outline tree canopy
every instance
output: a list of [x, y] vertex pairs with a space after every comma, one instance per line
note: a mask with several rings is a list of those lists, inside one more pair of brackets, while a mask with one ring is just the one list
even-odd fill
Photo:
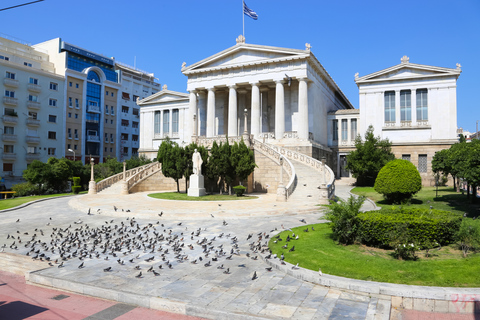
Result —
[[381, 168], [390, 161], [395, 159], [394, 155], [391, 151], [391, 143], [386, 139], [382, 139], [373, 135], [374, 128], [370, 125], [365, 134], [365, 140], [364, 142], [359, 134], [355, 140], [355, 150], [351, 152], [347, 156], [347, 164], [346, 169], [352, 172], [353, 177], [357, 178], [357, 185], [364, 185], [373, 186], [376, 178]]

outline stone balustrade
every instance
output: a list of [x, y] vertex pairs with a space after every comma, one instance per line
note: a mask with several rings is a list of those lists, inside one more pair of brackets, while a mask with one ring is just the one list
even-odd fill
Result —
[[155, 162], [150, 165], [151, 166], [144, 166], [139, 168], [144, 168], [143, 170], [139, 170], [136, 174], [132, 175], [127, 181], [128, 185], [128, 190], [129, 190], [142, 181], [161, 170], [161, 165], [159, 162]]
[[[96, 186], [97, 193], [101, 191], [122, 180], [123, 180], [123, 172], [116, 174], [105, 179], [97, 183]], [[131, 178], [143, 171], [151, 169], [149, 168], [151, 167], [155, 167], [161, 165], [157, 162], [153, 162], [155, 163], [150, 163], [143, 166], [137, 167], [126, 171], [125, 174], [125, 180], [129, 181]], [[135, 184], [139, 182], [138, 177], [137, 179], [135, 179], [136, 183]]]

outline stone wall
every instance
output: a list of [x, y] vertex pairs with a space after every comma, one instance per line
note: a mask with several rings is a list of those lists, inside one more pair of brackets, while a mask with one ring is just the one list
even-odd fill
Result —
[[[269, 158], [259, 151], [254, 149], [255, 162], [258, 166], [255, 170], [253, 174], [253, 186], [254, 192], [276, 193], [280, 180], [280, 165]], [[288, 184], [289, 177], [284, 169], [283, 175], [284, 185]]]
[[[172, 178], [168, 178], [164, 177], [161, 171], [158, 172], [147, 178], [139, 183], [129, 190], [130, 193], [140, 192], [147, 191], [177, 191], [177, 186], [175, 180]], [[179, 182], [180, 191], [185, 193], [185, 179], [181, 179]]]

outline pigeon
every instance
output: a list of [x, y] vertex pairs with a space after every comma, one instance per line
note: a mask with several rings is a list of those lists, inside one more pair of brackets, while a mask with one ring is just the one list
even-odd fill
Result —
[[230, 274], [229, 268], [228, 268], [224, 271], [222, 272], [225, 274]]
[[60, 268], [64, 266], [64, 262], [62, 261], [58, 266], [58, 268]]
[[214, 218], [214, 216], [215, 215], [211, 214], [211, 217]]
[[16, 221], [17, 223], [20, 222], [20, 219], [17, 219]]
[[82, 262], [78, 267], [79, 269], [84, 268], [84, 262]]
[[289, 252], [293, 252], [295, 250], [295, 246], [293, 246], [289, 251]]
[[162, 212], [157, 215], [160, 217], [162, 217], [163, 213], [163, 211], [160, 211]]
[[272, 270], [272, 267], [266, 267], [265, 269], [269, 272], [273, 271]]
[[301, 219], [298, 221], [305, 223], [306, 225], [306, 220], [305, 219]]
[[141, 278], [142, 277], [142, 273], [141, 270], [139, 274], [134, 277], [138, 278]]
[[295, 269], [299, 269], [298, 265], [299, 267], [299, 263], [298, 263], [294, 266], [292, 266], [292, 269], [297, 270]]
[[318, 271], [320, 276], [324, 275], [323, 274], [320, 268], [319, 267], [319, 271]]
[[105, 272], [108, 272], [112, 270], [112, 267], [108, 267], [102, 270]]
[[252, 280], [256, 280], [258, 277], [256, 271], [254, 271], [254, 273], [252, 277]]
[[159, 276], [161, 274], [159, 273], [154, 270], [152, 270], [152, 271], [155, 276]]

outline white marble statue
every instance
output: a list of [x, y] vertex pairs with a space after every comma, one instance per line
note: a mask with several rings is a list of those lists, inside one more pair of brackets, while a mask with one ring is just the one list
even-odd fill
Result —
[[201, 157], [201, 154], [195, 149], [192, 157], [193, 165], [193, 174], [197, 175], [201, 175], [201, 167], [203, 163], [203, 161]]

